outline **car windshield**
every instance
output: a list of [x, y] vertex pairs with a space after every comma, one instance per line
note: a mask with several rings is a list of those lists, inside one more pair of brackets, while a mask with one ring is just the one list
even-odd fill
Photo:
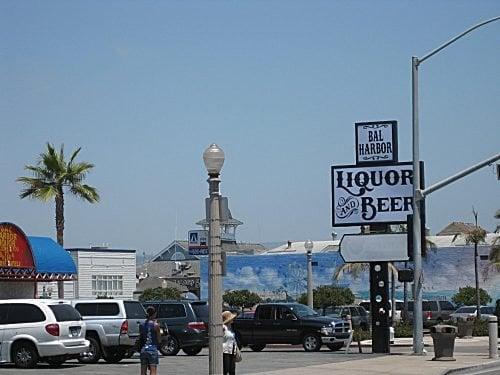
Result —
[[494, 314], [494, 307], [492, 307], [486, 306], [488, 307], [480, 307], [480, 312], [483, 314]]
[[319, 314], [312, 309], [307, 306], [299, 304], [298, 304], [288, 307], [299, 317], [314, 316], [318, 316]]
[[476, 309], [476, 307], [462, 307], [457, 310], [456, 309], [456, 313], [475, 313]]
[[341, 316], [343, 308], [341, 307], [336, 307], [332, 309], [328, 314], [328, 315], [335, 316]]

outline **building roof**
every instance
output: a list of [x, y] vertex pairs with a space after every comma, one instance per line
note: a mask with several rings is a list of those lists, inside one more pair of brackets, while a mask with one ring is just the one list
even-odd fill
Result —
[[[263, 255], [284, 254], [305, 254], [306, 250], [304, 245], [306, 241], [299, 241], [293, 242], [289, 242], [269, 250], [263, 253]], [[338, 251], [339, 247], [340, 240], [329, 240], [325, 241], [313, 241], [312, 253], [323, 253], [333, 251]]]
[[76, 267], [70, 255], [65, 249], [50, 238], [45, 237], [27, 236], [28, 240], [32, 249], [32, 253], [35, 265], [35, 271], [40, 274], [49, 274], [72, 275], [77, 273]]
[[449, 224], [439, 232], [438, 231], [437, 236], [457, 235], [464, 234], [468, 233], [475, 228], [475, 225], [471, 223], [457, 222], [453, 222]]
[[188, 249], [188, 242], [184, 241], [174, 240], [169, 245], [153, 256], [151, 260], [152, 262], [163, 261], [168, 261], [191, 260], [200, 260], [196, 256], [190, 255]]
[[67, 248], [66, 250], [70, 252], [80, 252], [78, 251], [85, 252], [117, 252], [136, 253], [136, 250], [132, 249], [114, 249], [106, 247], [93, 247], [95, 246], [88, 248]]

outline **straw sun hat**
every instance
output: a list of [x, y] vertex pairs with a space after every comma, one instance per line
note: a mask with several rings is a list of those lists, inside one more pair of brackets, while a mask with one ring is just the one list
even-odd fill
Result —
[[222, 314], [223, 324], [225, 325], [231, 323], [237, 316], [237, 314], [233, 314], [232, 312], [228, 311], [224, 311]]

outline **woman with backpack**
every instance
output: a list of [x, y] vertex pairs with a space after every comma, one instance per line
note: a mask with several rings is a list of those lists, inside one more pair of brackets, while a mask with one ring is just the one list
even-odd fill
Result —
[[160, 327], [156, 320], [157, 315], [154, 307], [150, 306], [146, 309], [147, 319], [140, 326], [140, 351], [141, 375], [147, 375], [147, 370], [149, 367], [150, 375], [157, 375], [157, 367], [159, 363], [158, 348], [161, 342], [161, 334]]

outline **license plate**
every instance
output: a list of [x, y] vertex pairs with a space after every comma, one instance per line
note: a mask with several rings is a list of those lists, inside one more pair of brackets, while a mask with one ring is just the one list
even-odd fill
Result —
[[70, 334], [73, 336], [78, 336], [80, 334], [81, 330], [81, 328], [79, 327], [70, 327]]

